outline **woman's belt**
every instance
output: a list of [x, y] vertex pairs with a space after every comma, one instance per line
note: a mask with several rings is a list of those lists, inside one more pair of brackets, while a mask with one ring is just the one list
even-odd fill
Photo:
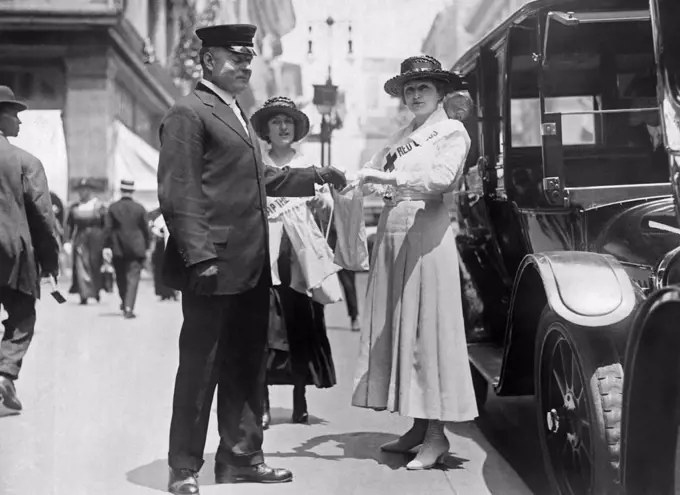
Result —
[[443, 202], [443, 195], [439, 193], [403, 193], [405, 194], [387, 195], [383, 197], [385, 204], [390, 205], [395, 205], [400, 202], [407, 201], [430, 201]]

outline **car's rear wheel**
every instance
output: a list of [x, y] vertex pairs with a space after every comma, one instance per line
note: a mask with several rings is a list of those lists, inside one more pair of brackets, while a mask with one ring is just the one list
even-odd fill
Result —
[[578, 327], [562, 319], [546, 306], [539, 322], [536, 350], [536, 386], [539, 433], [547, 474], [556, 492], [562, 495], [609, 495], [619, 493], [621, 489], [619, 467], [623, 372], [616, 349], [605, 332], [595, 329]]

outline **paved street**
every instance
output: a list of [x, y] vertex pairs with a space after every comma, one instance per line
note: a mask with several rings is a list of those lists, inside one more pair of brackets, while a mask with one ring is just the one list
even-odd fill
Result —
[[[105, 294], [101, 303], [81, 307], [72, 295], [66, 304], [59, 306], [47, 295], [40, 301], [37, 334], [16, 387], [26, 410], [19, 416], [0, 418], [0, 495], [114, 495], [159, 494], [165, 490], [167, 478], [167, 443], [172, 387], [177, 364], [177, 340], [181, 318], [180, 303], [156, 301], [150, 281], [142, 283], [137, 320], [122, 320], [115, 294]], [[476, 424], [459, 425], [450, 430], [451, 449], [446, 468], [419, 472], [405, 471], [406, 456], [379, 453], [378, 446], [407, 429], [408, 421], [395, 415], [352, 408], [349, 404], [358, 334], [350, 332], [343, 302], [326, 309], [339, 385], [329, 390], [308, 389], [310, 425], [289, 424], [292, 408], [292, 387], [272, 388], [273, 427], [265, 433], [265, 453], [269, 464], [290, 468], [296, 476], [292, 484], [215, 486], [212, 472], [217, 439], [215, 423], [211, 424], [204, 465], [200, 479], [203, 494], [368, 494], [379, 493], [409, 494], [516, 495], [532, 493], [514, 469], [522, 472], [535, 491], [543, 482], [530, 478], [535, 469], [536, 454], [525, 454], [522, 429], [493, 437], [511, 422], [512, 414], [526, 415], [526, 406], [493, 413], [492, 419], [479, 422], [492, 441], [487, 440]], [[495, 442], [508, 457], [522, 457], [514, 468], [491, 445]], [[492, 411], [500, 406], [492, 400]]]

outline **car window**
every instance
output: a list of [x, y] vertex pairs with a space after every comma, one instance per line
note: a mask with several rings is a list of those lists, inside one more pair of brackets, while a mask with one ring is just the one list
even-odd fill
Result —
[[[511, 118], [512, 146], [516, 148], [541, 146], [540, 117], [540, 106], [538, 98], [513, 98], [511, 102]], [[567, 146], [572, 145], [591, 145], [596, 144], [595, 124], [595, 115], [591, 114], [564, 115], [562, 121], [563, 144]], [[592, 112], [595, 107], [595, 96], [567, 96], [546, 98], [546, 113], [565, 112]]]

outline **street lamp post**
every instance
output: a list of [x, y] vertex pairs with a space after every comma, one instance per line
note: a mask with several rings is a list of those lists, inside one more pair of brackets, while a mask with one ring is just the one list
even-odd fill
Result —
[[314, 85], [314, 97], [313, 102], [321, 115], [320, 141], [321, 145], [321, 167], [325, 166], [326, 162], [326, 143], [328, 149], [327, 164], [331, 166], [331, 137], [333, 126], [330, 116], [337, 102], [337, 86], [333, 85], [330, 76], [324, 85]]
[[[328, 73], [327, 80], [324, 85], [314, 85], [314, 94], [313, 103], [317, 108], [321, 116], [321, 124], [319, 138], [321, 146], [321, 166], [331, 165], [331, 151], [332, 133], [337, 123], [336, 119], [332, 115], [337, 104], [338, 86], [333, 85], [332, 80], [332, 28], [338, 21], [329, 16], [324, 22], [328, 26], [329, 34], [329, 50]], [[339, 22], [348, 23], [348, 55], [352, 56], [353, 50], [352, 37], [352, 27], [350, 21], [339, 21]], [[309, 30], [310, 38], [308, 42], [308, 54], [312, 55], [312, 39], [311, 41], [312, 27], [310, 23]]]

